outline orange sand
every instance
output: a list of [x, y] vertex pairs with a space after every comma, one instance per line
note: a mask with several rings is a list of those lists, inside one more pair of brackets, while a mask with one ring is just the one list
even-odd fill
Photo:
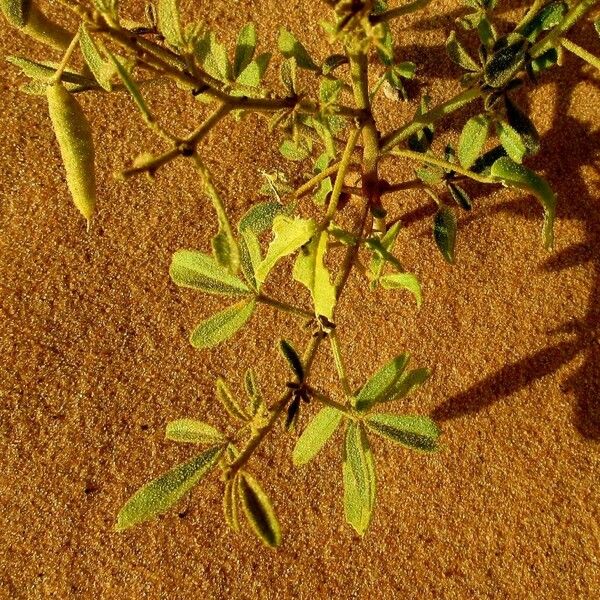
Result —
[[[598, 78], [574, 56], [566, 56], [565, 68], [553, 70], [529, 96], [533, 117], [543, 135], [541, 154], [527, 164], [545, 173], [560, 197], [556, 251], [546, 254], [540, 243], [541, 210], [531, 198], [477, 186], [476, 210], [461, 218], [456, 267], [446, 266], [433, 247], [426, 197], [401, 193], [387, 200], [391, 214], [408, 215], [398, 248], [402, 261], [422, 278], [426, 298], [419, 312], [406, 295], [381, 292], [366, 298], [364, 281], [353, 276], [339, 311], [339, 329], [353, 385], [359, 385], [378, 364], [403, 350], [411, 350], [414, 364], [433, 368], [432, 380], [396, 410], [434, 415], [444, 430], [444, 451], [432, 457], [408, 453], [378, 438], [373, 442], [380, 484], [372, 530], [361, 541], [343, 521], [339, 433], [315, 462], [299, 470], [289, 460], [295, 438], [278, 431], [250, 464], [270, 493], [284, 529], [284, 544], [274, 553], [249, 534], [235, 536], [226, 529], [221, 512], [221, 483], [213, 476], [174, 512], [121, 535], [111, 531], [118, 509], [137, 487], [190, 455], [194, 449], [163, 441], [164, 425], [174, 417], [199, 416], [231, 432], [231, 426], [211, 395], [216, 375], [227, 374], [239, 389], [242, 370], [255, 364], [269, 393], [274, 395], [286, 376], [273, 344], [283, 335], [301, 345], [306, 336], [292, 322], [266, 307], [232, 346], [201, 353], [188, 346], [187, 335], [193, 325], [223, 304], [217, 299], [174, 287], [167, 276], [171, 253], [181, 247], [209, 248], [211, 210], [192, 172], [181, 161], [161, 170], [153, 184], [142, 178], [116, 184], [110, 175], [139, 151], [163, 147], [143, 126], [125, 96], [86, 95], [82, 102], [96, 130], [100, 208], [90, 235], [69, 200], [44, 101], [18, 93], [16, 70], [3, 65], [0, 80], [0, 303], [0, 394], [1, 424], [0, 598], [215, 598], [416, 598], [588, 599], [600, 596], [598, 501], [600, 418], [600, 254]], [[260, 170], [275, 164], [294, 172], [269, 146], [265, 123], [252, 117], [237, 125], [229, 121], [202, 147], [236, 220], [257, 197]], [[260, 26], [264, 48], [275, 39], [277, 26], [289, 26], [320, 59], [328, 53], [316, 30], [324, 9], [318, 1], [195, 2], [183, 1], [186, 14], [210, 19], [232, 47], [235, 31], [250, 17]], [[458, 13], [455, 2], [438, 0], [412, 20], [413, 30], [397, 27], [400, 55], [421, 64], [417, 88], [427, 86], [435, 104], [456, 92], [455, 70], [444, 57], [443, 43]], [[166, 123], [198, 123], [205, 110], [166, 86], [156, 86], [148, 97]], [[0, 55], [21, 54], [41, 58], [40, 47], [17, 35], [1, 22]], [[384, 132], [410, 117], [415, 107], [384, 101], [377, 112]], [[336, 394], [335, 377], [323, 352], [313, 376]], [[598, 54], [598, 40], [588, 22], [571, 37]], [[521, 16], [525, 2], [504, 2], [503, 26]], [[385, 169], [389, 178], [411, 177], [411, 165], [404, 162]], [[452, 138], [465, 112], [440, 128]], [[305, 293], [289, 285], [281, 292], [308, 302]]]

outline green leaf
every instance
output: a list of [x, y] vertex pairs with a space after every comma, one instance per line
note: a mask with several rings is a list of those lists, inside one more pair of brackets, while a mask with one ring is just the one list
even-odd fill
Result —
[[293, 271], [293, 277], [308, 288], [312, 296], [316, 316], [325, 316], [328, 320], [333, 320], [333, 313], [336, 302], [336, 293], [334, 285], [331, 283], [330, 274], [325, 265], [324, 260], [327, 247], [327, 232], [323, 231], [318, 235], [314, 237], [309, 244], [301, 249], [296, 260]]
[[210, 445], [220, 444], [228, 440], [217, 430], [213, 427], [201, 421], [187, 418], [171, 421], [167, 424], [165, 438], [177, 442], [186, 442], [198, 444], [212, 444]]
[[377, 402], [391, 401], [397, 397], [397, 390], [402, 381], [403, 375], [410, 358], [409, 354], [404, 353], [398, 356], [378, 370], [365, 384], [359, 392], [355, 400], [355, 408], [359, 411], [366, 411]]
[[107, 54], [114, 65], [120, 78], [136, 104], [146, 122], [151, 123], [155, 120], [154, 119], [136, 83], [123, 65], [120, 58], [116, 57], [107, 50]]
[[[48, 62], [37, 62], [23, 57], [15, 56], [7, 56], [6, 60], [21, 70], [24, 75], [38, 81], [50, 83], [50, 79], [54, 76], [58, 67], [58, 63]], [[64, 84], [72, 84], [87, 88], [92, 88], [97, 87], [92, 80], [80, 73], [70, 70], [65, 70], [61, 76], [61, 80]], [[46, 94], [46, 84], [41, 89], [42, 94]], [[67, 85], [64, 86], [71, 91]]]
[[464, 126], [460, 136], [458, 148], [458, 156], [460, 163], [465, 169], [469, 169], [480, 154], [485, 144], [488, 135], [489, 127], [489, 118], [484, 115], [478, 115], [469, 119]]
[[271, 503], [268, 497], [263, 490], [256, 479], [246, 472], [242, 472], [240, 477], [239, 488], [243, 508], [249, 523], [257, 536], [268, 546], [274, 548], [280, 544], [281, 540], [281, 533], [279, 523]]
[[217, 79], [226, 82], [231, 80], [232, 68], [228, 58], [225, 46], [219, 42], [213, 32], [209, 32], [202, 44], [201, 57], [200, 62], [208, 74]]
[[238, 505], [239, 501], [239, 477], [237, 474], [234, 478], [226, 481], [225, 486], [223, 502], [224, 517], [227, 524], [234, 532], [238, 532], [240, 529]]
[[537, 57], [532, 60], [531, 65], [532, 70], [535, 75], [542, 71], [552, 67], [557, 64], [558, 60], [558, 52], [556, 48], [550, 48]]
[[318, 189], [313, 195], [313, 200], [316, 205], [320, 206], [324, 206], [329, 196], [333, 189], [333, 185], [331, 177], [327, 177], [321, 181]]
[[455, 245], [457, 229], [457, 222], [453, 210], [443, 206], [438, 209], [434, 218], [434, 239], [443, 257], [448, 263], [453, 264], [455, 257]]
[[256, 305], [256, 300], [253, 298], [249, 300], [243, 300], [214, 315], [199, 325], [192, 333], [190, 337], [190, 342], [192, 346], [198, 349], [202, 349], [211, 347], [233, 336], [238, 330], [242, 328], [252, 315]]
[[432, 186], [437, 185], [443, 181], [445, 173], [443, 169], [436, 167], [427, 166], [427, 167], [419, 168], [415, 169], [415, 173], [420, 180], [427, 185]]
[[365, 246], [374, 253], [374, 256], [385, 262], [388, 262], [400, 271], [405, 271], [399, 260], [390, 252], [384, 247], [384, 238], [371, 237], [365, 240]]
[[98, 47], [93, 39], [89, 34], [84, 24], [82, 23], [79, 30], [80, 34], [79, 44], [85, 61], [91, 72], [100, 86], [107, 91], [112, 91], [111, 79], [115, 71], [114, 66], [103, 58]]
[[304, 368], [301, 360], [298, 354], [292, 345], [284, 339], [282, 339], [279, 344], [279, 348], [283, 356], [286, 360], [299, 381], [304, 381]]
[[470, 197], [466, 191], [461, 187], [451, 181], [447, 181], [447, 186], [450, 193], [453, 198], [458, 205], [465, 210], [471, 210], [472, 206]]
[[343, 459], [344, 501], [346, 521], [362, 536], [366, 531], [370, 523], [375, 502], [376, 488], [376, 480], [374, 463], [368, 440], [361, 423], [350, 421], [347, 427], [345, 439]]
[[[371, 288], [375, 289], [383, 272], [384, 267], [386, 262], [390, 262], [386, 258], [386, 256], [393, 256], [390, 252], [394, 245], [402, 225], [401, 221], [398, 221], [389, 228], [380, 240], [380, 248], [375, 248], [369, 266], [369, 275], [371, 282]], [[378, 251], [382, 248], [388, 254], [383, 254]]]
[[446, 49], [449, 56], [452, 61], [468, 71], [476, 72], [480, 70], [481, 66], [470, 56], [468, 52], [462, 44], [456, 37], [456, 32], [452, 30], [446, 42]]
[[440, 431], [434, 422], [429, 417], [414, 415], [406, 415], [380, 414], [370, 414], [366, 419], [366, 425], [375, 432], [401, 445], [411, 449], [429, 452], [438, 450], [438, 440], [440, 435]]
[[335, 79], [322, 79], [320, 86], [319, 97], [321, 102], [325, 105], [331, 104], [336, 102], [339, 95], [341, 91], [343, 86], [342, 81]]
[[30, 0], [0, 0], [0, 9], [10, 24], [15, 27], [22, 28], [28, 23], [31, 9], [32, 1]]
[[255, 276], [256, 270], [262, 261], [262, 257], [260, 243], [257, 236], [250, 230], [245, 230], [241, 235], [242, 237], [239, 244], [240, 254], [240, 264], [244, 276], [252, 288], [256, 291], [260, 289]]
[[219, 265], [212, 257], [198, 251], [190, 250], [179, 250], [174, 253], [169, 271], [171, 278], [177, 285], [201, 290], [208, 293], [224, 295], [242, 295], [249, 294], [250, 290], [240, 279], [233, 275], [225, 268]]
[[254, 56], [257, 44], [257, 33], [254, 24], [250, 22], [243, 27], [239, 33], [236, 45], [233, 68], [234, 77], [238, 77], [251, 62]]
[[502, 121], [496, 121], [496, 128], [499, 140], [509, 156], [514, 162], [521, 163], [526, 153], [526, 147], [517, 131], [507, 123]]
[[179, 9], [177, 0], [158, 0], [157, 10], [158, 24], [158, 28], [164, 37], [168, 44], [176, 47], [181, 46], [183, 42], [182, 38]]
[[224, 450], [224, 446], [220, 445], [210, 448], [192, 459], [178, 466], [144, 486], [131, 497], [119, 512], [115, 529], [121, 531], [151, 518], [166, 511], [182, 497], [206, 475], [217, 463]]
[[380, 284], [385, 289], [405, 289], [411, 292], [415, 298], [418, 307], [420, 307], [422, 302], [422, 292], [420, 284], [416, 276], [410, 273], [395, 273], [397, 274], [385, 275], [380, 278]]
[[286, 214], [288, 209], [279, 202], [268, 201], [254, 204], [244, 215], [239, 222], [238, 228], [241, 233], [247, 230], [251, 230], [254, 234], [259, 235], [265, 231], [272, 228], [274, 219], [279, 215]]
[[540, 145], [540, 139], [536, 127], [526, 114], [506, 96], [504, 99], [505, 103], [507, 120], [509, 124], [519, 135], [527, 151], [527, 154], [535, 154], [539, 151]]
[[295, 143], [291, 140], [287, 139], [282, 142], [279, 148], [279, 150], [283, 157], [289, 160], [296, 161], [301, 161], [305, 159], [309, 156], [310, 152], [308, 148]]
[[324, 406], [313, 418], [308, 424], [298, 439], [294, 448], [292, 456], [293, 462], [296, 466], [304, 465], [313, 459], [319, 452], [338, 427], [343, 415], [341, 411], [329, 406]]
[[304, 46], [299, 42], [295, 36], [284, 28], [281, 28], [279, 34], [278, 43], [279, 49], [285, 58], [295, 58], [298, 67], [309, 70], [317, 71], [321, 70], [313, 60]]
[[548, 3], [544, 6], [524, 25], [516, 31], [524, 36], [532, 43], [540, 33], [554, 27], [560, 23], [568, 8], [565, 2], [559, 0]]
[[230, 416], [231, 416], [242, 421], [247, 421], [251, 418], [241, 406], [231, 391], [228, 385], [224, 379], [218, 378], [216, 381], [216, 396]]
[[556, 197], [549, 185], [547, 181], [522, 165], [513, 162], [507, 157], [501, 157], [491, 166], [491, 175], [501, 180], [504, 185], [506, 186], [524, 190], [533, 194], [541, 204], [544, 210], [544, 222], [542, 236], [545, 249], [552, 249], [554, 242], [553, 226], [555, 217], [556, 205]]
[[267, 410], [254, 369], [250, 368], [246, 370], [244, 377], [244, 384], [247, 396], [250, 402], [249, 405], [249, 411], [253, 416], [260, 412], [263, 412]]
[[248, 64], [235, 79], [237, 84], [249, 87], [258, 87], [268, 67], [271, 57], [271, 53], [264, 53], [259, 55], [256, 59]]
[[266, 255], [256, 272], [256, 278], [260, 285], [264, 282], [268, 274], [278, 260], [297, 251], [302, 246], [307, 243], [314, 234], [316, 226], [314, 220], [300, 219], [294, 219], [284, 215], [277, 215], [273, 222], [273, 228], [274, 238], [269, 247]]
[[289, 95], [296, 95], [296, 78], [297, 66], [296, 59], [292, 57], [286, 60], [281, 63], [280, 72], [280, 76], [281, 80], [285, 87]]
[[496, 88], [502, 88], [511, 81], [518, 71], [522, 69], [524, 65], [527, 42], [526, 38], [516, 33], [510, 33], [505, 40], [506, 44], [496, 51], [487, 62], [484, 69], [484, 78], [486, 83], [490, 86]]
[[322, 66], [322, 71], [323, 75], [328, 75], [330, 74], [341, 65], [348, 63], [348, 59], [346, 55], [342, 54], [332, 54], [325, 59]]

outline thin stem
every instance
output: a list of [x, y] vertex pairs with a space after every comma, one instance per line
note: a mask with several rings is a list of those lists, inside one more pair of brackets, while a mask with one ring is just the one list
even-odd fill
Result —
[[412, 2], [396, 8], [388, 10], [380, 14], [371, 16], [370, 19], [371, 23], [375, 24], [380, 23], [387, 22], [393, 19], [416, 11], [428, 5], [431, 0], [413, 0]]
[[[338, 171], [341, 165], [341, 161], [325, 169], [297, 188], [293, 194], [293, 199], [299, 199], [313, 190], [321, 181], [334, 174]], [[350, 168], [359, 166], [355, 163], [351, 163]]]
[[549, 34], [533, 45], [530, 51], [531, 56], [535, 58], [558, 43], [558, 39], [593, 7], [600, 0], [582, 0], [573, 6], [567, 13], [563, 19], [555, 28], [551, 30]]
[[310, 319], [314, 318], [314, 313], [281, 301], [275, 299], [261, 292], [261, 293], [256, 296], [256, 300], [261, 303], [271, 306], [288, 313], [305, 318]]
[[441, 167], [447, 170], [454, 171], [466, 177], [482, 183], [500, 183], [493, 178], [484, 176], [463, 168], [456, 164], [422, 153], [409, 150], [399, 149], [395, 149], [390, 153], [396, 156], [408, 158], [421, 162]]
[[337, 402], [318, 390], [310, 386], [310, 391], [314, 399], [326, 405], [336, 409], [341, 412], [345, 414], [350, 418], [355, 418], [355, 414], [346, 406], [342, 404]]
[[334, 360], [334, 361], [340, 382], [345, 395], [349, 397], [353, 395], [349, 384], [344, 363], [342, 357], [341, 348], [337, 334], [335, 330], [332, 330], [329, 335], [330, 343]]
[[61, 61], [57, 69], [52, 78], [52, 83], [56, 83], [60, 82], [62, 76], [66, 68], [79, 41], [80, 35], [79, 30], [74, 36], [71, 41], [65, 52]]
[[560, 42], [563, 47], [600, 71], [600, 58], [594, 55], [575, 43], [565, 38], [561, 38]]
[[330, 198], [322, 229], [326, 228], [333, 218], [337, 210], [338, 202], [343, 189], [345, 176], [350, 167], [355, 146], [361, 133], [361, 128], [355, 128], [351, 133], [348, 139], [337, 173], [333, 189]]

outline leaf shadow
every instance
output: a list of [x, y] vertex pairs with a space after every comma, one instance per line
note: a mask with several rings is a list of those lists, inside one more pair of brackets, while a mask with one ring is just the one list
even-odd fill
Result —
[[[541, 270], [550, 273], [563, 273], [566, 287], [572, 270], [585, 265], [593, 270], [585, 314], [579, 321], [568, 320], [558, 330], [570, 333], [570, 339], [553, 344], [501, 369], [454, 396], [447, 399], [432, 412], [432, 418], [443, 421], [475, 414], [504, 399], [540, 379], [557, 371], [579, 357], [583, 357], [582, 364], [561, 385], [561, 391], [571, 391], [575, 397], [572, 418], [573, 425], [583, 438], [596, 441], [600, 440], [600, 300], [600, 208], [597, 194], [590, 192], [589, 173], [585, 179], [581, 167], [590, 167], [598, 175], [597, 163], [600, 150], [600, 135], [598, 131], [591, 133], [591, 124], [577, 119], [569, 114], [575, 86], [582, 80], [597, 88], [598, 84], [575, 57], [567, 56], [567, 67], [551, 71], [545, 80], [553, 86], [556, 100], [550, 129], [543, 136], [540, 154], [527, 161], [529, 166], [538, 172], [545, 171], [559, 199], [557, 219], [580, 222], [584, 239], [553, 255], [541, 266]], [[531, 202], [526, 204], [520, 199], [489, 207], [491, 213], [509, 211], [529, 219], [538, 214]], [[582, 34], [583, 39], [592, 40], [588, 27]]]

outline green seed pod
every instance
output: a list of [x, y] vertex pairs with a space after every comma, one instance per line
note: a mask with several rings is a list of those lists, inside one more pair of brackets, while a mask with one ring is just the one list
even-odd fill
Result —
[[53, 127], [59, 146], [66, 173], [66, 180], [75, 205], [88, 222], [94, 212], [96, 201], [95, 189], [94, 150], [90, 126], [78, 102], [66, 89], [61, 82], [48, 86], [47, 93], [49, 112]]
[[37, 40], [58, 49], [66, 49], [68, 46], [73, 35], [60, 26], [46, 18], [46, 16], [33, 4], [33, 0], [0, 0], [0, 10], [4, 15], [10, 24]]

